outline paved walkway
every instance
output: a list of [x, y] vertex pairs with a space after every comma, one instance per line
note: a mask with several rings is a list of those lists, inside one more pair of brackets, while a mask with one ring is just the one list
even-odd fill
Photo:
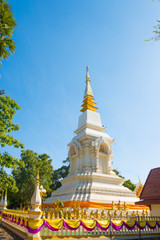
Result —
[[4, 227], [0, 225], [0, 240], [22, 240], [22, 238], [21, 238], [10, 231]]

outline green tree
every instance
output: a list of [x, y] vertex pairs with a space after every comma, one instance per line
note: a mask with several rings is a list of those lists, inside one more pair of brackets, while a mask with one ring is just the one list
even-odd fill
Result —
[[[150, 39], [145, 41], [156, 40], [154, 41], [160, 40], [160, 20], [157, 20], [157, 24], [158, 25], [154, 26], [154, 30], [152, 31], [153, 33], [153, 37]], [[151, 1], [154, 2], [154, 0]]]
[[154, 41], [160, 40], [160, 21], [158, 20], [157, 19], [157, 24], [154, 28], [153, 32], [153, 36], [151, 40], [156, 40]]
[[63, 165], [62, 167], [57, 169], [53, 171], [52, 176], [52, 185], [51, 183], [50, 187], [52, 190], [53, 191], [54, 191], [63, 185], [61, 184], [60, 180], [68, 176], [70, 164], [69, 166], [69, 158], [68, 158], [62, 162], [65, 164], [66, 164], [68, 165]]
[[10, 201], [10, 207], [15, 207], [13, 208], [19, 207], [21, 202], [22, 202], [23, 206], [25, 206], [29, 205], [35, 188], [35, 181], [37, 174], [38, 168], [39, 170], [40, 182], [46, 190], [48, 196], [51, 192], [51, 190], [49, 186], [50, 186], [52, 181], [51, 180], [53, 169], [52, 164], [51, 166], [52, 161], [48, 155], [46, 154], [42, 154], [38, 155], [38, 154], [30, 150], [22, 150], [20, 162], [22, 164], [12, 171], [13, 176], [16, 182], [16, 186], [18, 187], [18, 191], [17, 193], [13, 193], [9, 192], [8, 194], [8, 198]]
[[[129, 180], [125, 180], [123, 184], [123, 186], [127, 187], [128, 188], [133, 191], [134, 191], [134, 190], [136, 187], [136, 185], [132, 183], [130, 179]], [[116, 175], [124, 179], [125, 179], [120, 173], [118, 170], [114, 169], [113, 171], [117, 174]]]
[[116, 175], [124, 179], [124, 178], [120, 173], [118, 170], [114, 169], [113, 171], [117, 174]]
[[130, 189], [130, 190], [134, 191], [134, 190], [136, 187], [136, 185], [132, 183], [130, 179], [128, 180], [127, 180], [123, 183], [123, 187], [124, 186]]
[[0, 65], [3, 59], [8, 59], [8, 58], [11, 54], [15, 52], [16, 47], [15, 46], [14, 40], [12, 38], [14, 29], [16, 26], [15, 18], [14, 17], [12, 8], [9, 4], [7, 0], [0, 0]]
[[5, 171], [5, 168], [16, 168], [19, 163], [19, 160], [10, 155], [5, 151], [3, 152], [2, 150], [6, 145], [15, 147], [16, 148], [24, 148], [24, 145], [12, 136], [12, 132], [19, 130], [19, 125], [13, 122], [13, 118], [16, 113], [16, 111], [20, 109], [19, 105], [16, 102], [16, 101], [6, 96], [0, 96], [0, 144], [1, 148], [0, 157], [0, 187], [1, 189], [5, 189], [11, 187], [14, 191], [15, 185], [15, 181], [12, 177], [7, 175]]

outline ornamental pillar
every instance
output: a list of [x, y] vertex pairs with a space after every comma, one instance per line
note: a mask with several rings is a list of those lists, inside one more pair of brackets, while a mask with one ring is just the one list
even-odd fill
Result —
[[91, 161], [90, 148], [91, 148], [90, 144], [90, 140], [89, 139], [85, 139], [84, 141], [83, 139], [83, 143], [84, 155], [84, 161], [83, 165], [84, 169], [89, 170], [91, 170], [92, 166]]
[[3, 199], [3, 192], [2, 190], [2, 195], [0, 205], [0, 225], [2, 223], [3, 219], [2, 217], [3, 215], [4, 210], [7, 209], [7, 190], [5, 191], [5, 195]]
[[95, 168], [96, 172], [100, 172], [99, 156], [99, 139], [95, 139], [97, 140], [92, 141], [92, 145], [94, 148], [95, 162]]
[[90, 150], [88, 145], [87, 143], [86, 150], [86, 168], [89, 169], [91, 168], [90, 157]]
[[86, 140], [84, 142], [84, 161], [83, 165], [84, 163], [83, 167], [86, 169], [87, 168], [88, 156], [88, 150]]
[[96, 172], [100, 172], [100, 168], [99, 159], [99, 151], [96, 150], [95, 154], [96, 162]]
[[4, 200], [3, 209], [7, 209], [7, 190], [6, 188]]
[[41, 219], [42, 213], [40, 208], [41, 204], [41, 199], [39, 185], [39, 170], [38, 172], [35, 187], [35, 189], [31, 200], [31, 204], [32, 208], [31, 209], [28, 213], [29, 214], [28, 227], [28, 234], [26, 240], [42, 240], [40, 236], [40, 231], [43, 224], [43, 220]]
[[84, 165], [83, 160], [84, 159], [83, 154], [84, 154], [82, 146], [79, 148], [80, 155], [80, 159], [79, 157], [80, 161], [80, 170], [84, 169], [83, 168], [83, 163]]
[[3, 189], [2, 191], [2, 195], [0, 205], [0, 225], [2, 223], [2, 219], [3, 209], [3, 202], [4, 204], [3, 195]]
[[92, 169], [94, 173], [96, 170], [96, 164], [95, 151], [93, 146], [92, 145], [91, 152], [91, 159]]
[[79, 153], [77, 153], [76, 164], [76, 173], [78, 173], [80, 168], [80, 157]]
[[0, 209], [1, 213], [3, 209], [3, 201], [4, 203], [3, 196], [3, 192], [2, 190], [2, 195], [0, 205]]
[[108, 166], [107, 173], [110, 174], [111, 174], [112, 170], [113, 170], [112, 165], [112, 157], [113, 159], [112, 153], [108, 155]]

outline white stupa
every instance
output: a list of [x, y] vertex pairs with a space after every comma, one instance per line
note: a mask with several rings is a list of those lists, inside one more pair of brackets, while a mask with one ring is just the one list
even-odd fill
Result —
[[77, 130], [75, 132], [76, 135], [68, 145], [69, 149], [70, 171], [68, 176], [61, 181], [62, 185], [59, 189], [52, 193], [50, 197], [46, 199], [45, 204], [51, 204], [59, 199], [59, 200], [64, 202], [65, 207], [73, 206], [75, 201], [79, 200], [81, 206], [91, 208], [95, 207], [98, 208], [106, 208], [111, 205], [112, 201], [115, 203], [121, 202], [123, 205], [124, 201], [128, 206], [133, 206], [138, 199], [135, 192], [132, 191], [122, 185], [124, 180], [116, 175], [113, 171], [112, 162], [113, 155], [112, 154], [112, 144], [114, 141], [105, 131], [105, 127], [102, 125], [100, 115], [96, 110], [93, 95], [90, 83], [90, 79], [87, 66], [86, 82], [86, 86], [83, 103], [81, 111], [82, 113], [79, 118]]

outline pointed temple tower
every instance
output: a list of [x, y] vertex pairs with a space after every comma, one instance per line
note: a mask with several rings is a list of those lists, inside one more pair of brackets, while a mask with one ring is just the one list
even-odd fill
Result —
[[90, 79], [87, 65], [86, 81], [86, 85], [82, 107], [81, 111], [82, 113], [79, 118], [77, 130], [75, 130], [75, 136], [69, 144], [69, 152], [68, 154], [70, 162], [70, 173], [65, 179], [61, 180], [62, 186], [54, 192], [52, 194], [50, 198], [46, 199], [45, 204], [51, 204], [59, 199], [59, 200], [64, 202], [64, 207], [69, 207], [74, 206], [76, 200], [80, 200], [80, 207], [95, 208], [101, 208], [106, 209], [112, 206], [112, 200], [116, 205], [120, 201], [123, 205], [124, 201], [127, 205], [132, 207], [138, 199], [135, 193], [122, 185], [124, 180], [116, 175], [113, 171], [112, 162], [112, 144], [114, 141], [105, 131], [105, 127], [102, 125], [100, 115], [96, 110], [93, 93], [90, 83]]

